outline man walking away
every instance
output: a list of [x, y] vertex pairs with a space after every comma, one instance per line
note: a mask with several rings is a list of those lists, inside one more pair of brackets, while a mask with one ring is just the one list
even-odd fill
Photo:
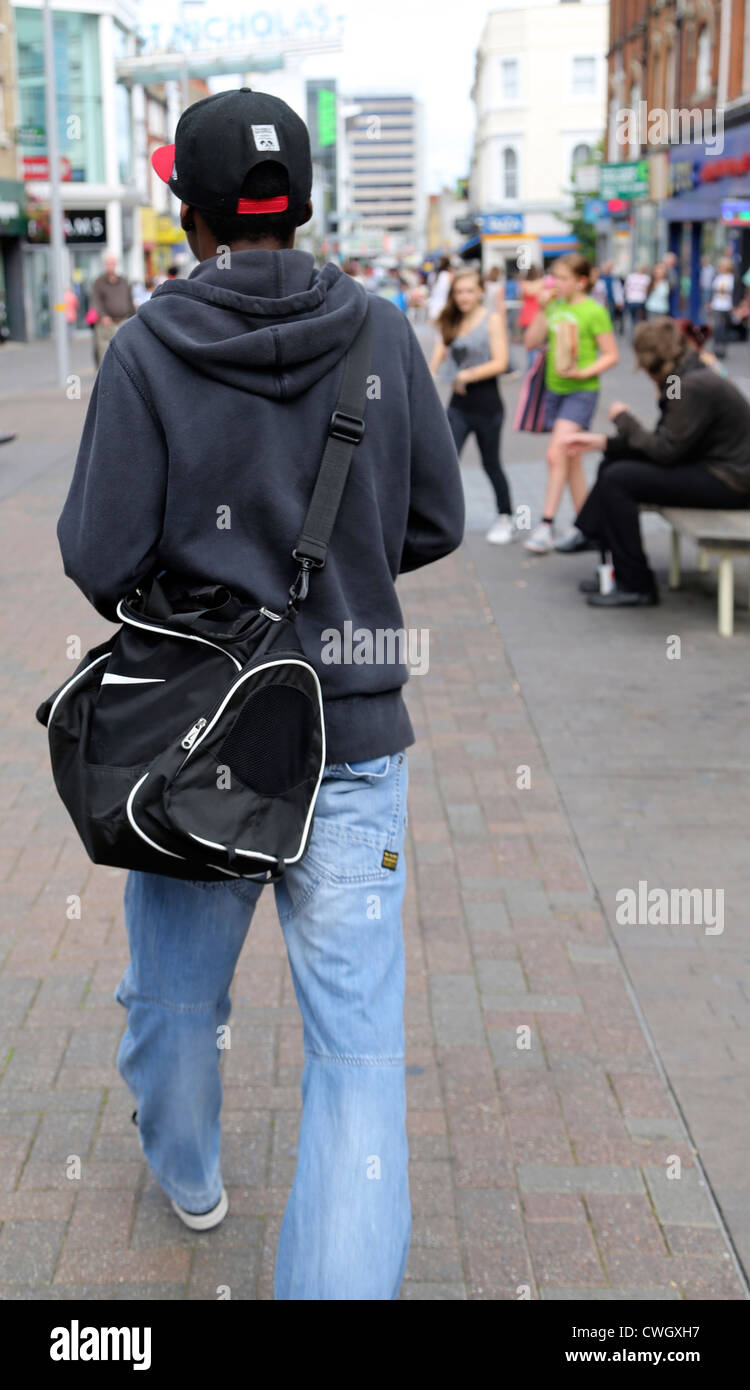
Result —
[[105, 349], [121, 324], [136, 312], [129, 284], [126, 278], [117, 273], [117, 257], [109, 252], [104, 259], [104, 273], [95, 280], [92, 293], [93, 305], [99, 316], [95, 326], [95, 351], [96, 365], [100, 365]]
[[[57, 529], [66, 570], [101, 614], [114, 621], [118, 599], [165, 568], [190, 580], [224, 585], [251, 604], [283, 613], [295, 567], [291, 553], [303, 524], [343, 376], [345, 356], [369, 311], [373, 345], [363, 439], [357, 446], [324, 568], [314, 572], [296, 624], [301, 645], [319, 675], [324, 698], [326, 761], [308, 851], [274, 888], [303, 1027], [302, 1113], [296, 1174], [284, 1215], [276, 1260], [275, 1297], [281, 1300], [392, 1300], [398, 1295], [408, 1253], [411, 1226], [405, 1117], [403, 892], [407, 757], [414, 735], [401, 691], [408, 674], [402, 643], [377, 641], [404, 631], [394, 579], [454, 551], [463, 536], [464, 504], [455, 447], [435, 387], [407, 316], [330, 263], [317, 270], [312, 254], [294, 249], [295, 228], [312, 218], [310, 141], [304, 123], [282, 100], [244, 88], [205, 98], [182, 113], [173, 145], [154, 152], [154, 166], [181, 201], [180, 219], [198, 264], [188, 277], [161, 285], [110, 343], [94, 386], [72, 485]], [[139, 1138], [148, 1164], [182, 1221], [203, 1231], [219, 1223], [228, 1210], [220, 1162], [221, 1050], [235, 968], [262, 885], [248, 880], [202, 883], [131, 871], [124, 896], [131, 959], [115, 995], [128, 1012], [117, 1064], [136, 1101]], [[126, 711], [128, 685], [109, 687]], [[373, 639], [361, 661], [361, 630]]]

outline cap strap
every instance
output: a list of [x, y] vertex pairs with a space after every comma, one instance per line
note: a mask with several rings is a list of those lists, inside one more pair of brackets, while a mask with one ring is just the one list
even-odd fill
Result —
[[287, 210], [289, 204], [287, 195], [281, 195], [265, 199], [251, 199], [239, 198], [236, 210], [238, 214], [271, 213]]

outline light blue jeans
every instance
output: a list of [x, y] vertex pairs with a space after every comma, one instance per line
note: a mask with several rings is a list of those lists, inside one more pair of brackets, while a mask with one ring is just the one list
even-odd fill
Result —
[[[391, 1300], [397, 1297], [406, 1265], [411, 1231], [406, 1118], [403, 1011], [405, 974], [401, 911], [405, 881], [404, 844], [408, 767], [404, 752], [367, 762], [326, 766], [308, 852], [275, 888], [276, 904], [302, 1018], [305, 1061], [301, 1084], [303, 1106], [296, 1173], [282, 1223], [275, 1270], [276, 1300]], [[238, 881], [200, 884], [131, 871], [125, 888], [125, 916], [131, 959], [114, 995], [127, 1010], [127, 1027], [118, 1050], [117, 1067], [136, 1099], [140, 1142], [152, 1172], [164, 1191], [188, 1211], [208, 1211], [220, 1198], [221, 1029], [230, 1016], [230, 985], [262, 885]]]

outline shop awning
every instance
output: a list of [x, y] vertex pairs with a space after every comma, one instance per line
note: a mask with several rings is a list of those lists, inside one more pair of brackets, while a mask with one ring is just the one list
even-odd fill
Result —
[[541, 236], [539, 239], [543, 254], [548, 254], [562, 252], [574, 251], [578, 249], [580, 244], [577, 238], [573, 235], [563, 236]]
[[475, 235], [467, 240], [459, 249], [458, 254], [462, 256], [467, 252], [479, 246], [481, 240], [479, 235]]

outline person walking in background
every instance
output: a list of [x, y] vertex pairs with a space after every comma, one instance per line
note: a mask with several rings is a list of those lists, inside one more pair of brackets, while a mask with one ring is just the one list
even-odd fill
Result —
[[72, 338], [76, 325], [79, 311], [80, 303], [78, 295], [72, 286], [68, 286], [64, 292], [63, 297], [65, 315], [68, 337]]
[[136, 311], [128, 281], [117, 270], [117, 257], [109, 252], [104, 258], [104, 272], [95, 281], [93, 287], [93, 304], [98, 316], [95, 326], [95, 358], [97, 366], [99, 366], [107, 346], [121, 324], [134, 315]]
[[428, 300], [428, 316], [431, 323], [436, 326], [446, 304], [453, 277], [453, 271], [449, 257], [443, 257], [436, 268]]
[[590, 280], [590, 288], [589, 292], [593, 300], [609, 310], [608, 293], [606, 284], [598, 267], [594, 266], [591, 271]]
[[589, 429], [597, 405], [600, 375], [617, 364], [619, 355], [608, 310], [588, 295], [590, 271], [589, 262], [580, 253], [562, 256], [553, 267], [555, 289], [543, 288], [539, 291], [539, 309], [525, 336], [525, 346], [530, 350], [549, 342], [545, 370], [545, 428], [553, 434], [547, 451], [548, 475], [542, 519], [525, 543], [525, 548], [536, 554], [546, 554], [554, 548], [568, 551], [588, 548], [585, 539], [574, 526], [562, 540], [556, 541], [554, 527], [555, 515], [567, 484], [577, 513], [582, 506], [588, 491], [580, 454], [568, 451], [567, 440], [572, 434]]
[[681, 281], [678, 256], [674, 251], [668, 251], [663, 258], [663, 263], [669, 287], [669, 301], [667, 313], [674, 317], [678, 316], [681, 287]]
[[667, 269], [662, 262], [658, 262], [654, 267], [648, 293], [645, 302], [645, 310], [647, 319], [658, 317], [668, 316], [670, 311], [671, 293]]
[[484, 278], [484, 306], [491, 312], [504, 313], [506, 304], [505, 285], [505, 278], [498, 266], [494, 265]]
[[453, 392], [448, 407], [448, 418], [459, 458], [468, 436], [474, 433], [480, 452], [482, 465], [494, 491], [498, 516], [485, 537], [492, 544], [506, 544], [514, 538], [514, 527], [509, 486], [500, 461], [500, 445], [504, 411], [497, 377], [507, 369], [509, 357], [506, 315], [484, 308], [481, 275], [475, 270], [467, 268], [456, 272], [438, 323], [440, 338], [434, 350], [430, 366], [431, 373], [453, 382]]
[[716, 271], [710, 255], [704, 255], [701, 259], [701, 267], [699, 277], [701, 300], [701, 315], [703, 321], [707, 323], [714, 280], [716, 276]]
[[642, 265], [627, 275], [624, 285], [625, 308], [630, 322], [630, 338], [631, 344], [636, 324], [642, 321], [645, 316], [645, 303], [651, 284], [651, 276], [646, 265]]
[[[540, 268], [534, 264], [526, 271], [521, 288], [521, 307], [518, 315], [517, 324], [518, 329], [522, 336], [534, 320], [539, 309], [539, 301], [538, 294], [542, 286], [542, 273]], [[537, 355], [539, 348], [527, 350], [527, 368], [531, 366]]]
[[721, 360], [725, 358], [734, 298], [735, 279], [733, 261], [725, 257], [718, 262], [718, 272], [713, 281], [710, 300], [713, 319], [714, 344], [716, 356]]
[[622, 278], [614, 271], [614, 262], [610, 260], [602, 265], [600, 280], [604, 284], [607, 296], [606, 305], [616, 331], [621, 337], [624, 331], [624, 295]]

